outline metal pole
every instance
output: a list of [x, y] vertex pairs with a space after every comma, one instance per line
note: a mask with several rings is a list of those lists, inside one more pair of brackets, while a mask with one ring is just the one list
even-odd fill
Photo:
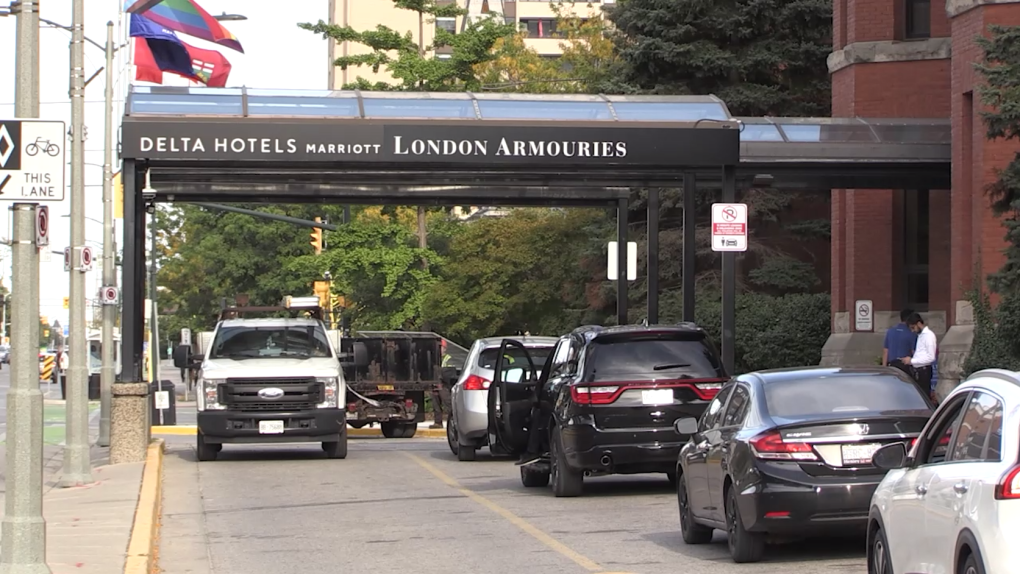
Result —
[[85, 338], [86, 320], [85, 272], [81, 268], [81, 253], [85, 244], [84, 129], [84, 0], [73, 0], [71, 56], [71, 136], [71, 226], [72, 268], [70, 272], [69, 334], [70, 344], [69, 366], [66, 381], [66, 437], [63, 455], [63, 474], [60, 480], [60, 487], [71, 487], [92, 483], [89, 437], [88, 376], [89, 354]]
[[627, 263], [628, 241], [628, 215], [629, 203], [627, 199], [619, 199], [617, 209], [618, 228], [617, 247], [618, 270], [617, 303], [618, 325], [625, 325], [629, 323], [628, 312], [628, 268]]
[[122, 170], [124, 191], [123, 206], [124, 211], [123, 228], [122, 284], [121, 351], [121, 383], [142, 383], [142, 350], [144, 311], [144, 267], [138, 264], [139, 255], [144, 256], [144, 211], [140, 195], [141, 175], [133, 160], [125, 160]]
[[[150, 332], [150, 340], [149, 349], [153, 382], [157, 383], [157, 392], [161, 393], [163, 389], [158, 367], [160, 357], [157, 321], [157, 310], [156, 299], [157, 295], [156, 282], [157, 236], [155, 212], [150, 216], [150, 232], [151, 236], [150, 255], [150, 264], [148, 278], [150, 309], [150, 322], [149, 326]], [[164, 424], [164, 409], [157, 409], [160, 426]]]
[[684, 322], [695, 322], [696, 278], [696, 178], [693, 173], [685, 173], [683, 188], [683, 238], [682, 279], [683, 318]]
[[39, 369], [37, 353], [39, 337], [38, 295], [39, 257], [35, 244], [36, 204], [14, 204], [12, 252], [13, 266], [12, 281], [11, 370], [10, 387], [7, 393], [7, 439], [5, 479], [6, 483], [5, 512], [0, 530], [0, 574], [50, 574], [51, 570], [46, 564], [46, 526], [42, 511], [43, 473], [43, 397], [39, 384]]
[[659, 188], [650, 188], [648, 194], [647, 217], [647, 233], [648, 237], [647, 252], [647, 319], [649, 324], [656, 324], [659, 320]]
[[[107, 23], [105, 110], [103, 202], [104, 206], [103, 229], [103, 287], [116, 287], [114, 220], [112, 179], [113, 129], [113, 104], [114, 84], [113, 80], [114, 40], [114, 26], [112, 21]], [[102, 333], [101, 352], [102, 364], [100, 376], [101, 399], [99, 435], [97, 444], [104, 447], [110, 445], [110, 413], [112, 401], [112, 386], [115, 376], [115, 353], [113, 331], [115, 322], [116, 306], [103, 304], [102, 309]]]
[[[727, 374], [731, 375], [735, 374], [735, 336], [736, 256], [736, 252], [722, 252], [722, 362]], [[722, 203], [734, 203], [736, 199], [735, 166], [724, 166], [722, 178]]]
[[15, 118], [38, 118], [40, 113], [39, 108], [40, 72], [39, 67], [40, 56], [39, 43], [39, 3], [35, 0], [22, 0], [11, 4], [11, 12], [16, 15], [16, 26], [17, 42], [15, 60], [16, 71], [15, 76]]

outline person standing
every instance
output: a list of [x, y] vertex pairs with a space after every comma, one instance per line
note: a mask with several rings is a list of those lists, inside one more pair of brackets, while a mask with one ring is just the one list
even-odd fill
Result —
[[895, 367], [914, 377], [909, 365], [901, 360], [901, 357], [912, 355], [916, 346], [917, 336], [906, 322], [915, 312], [911, 309], [905, 309], [900, 312], [900, 323], [888, 329], [885, 336], [882, 359], [882, 365]]
[[444, 411], [448, 414], [450, 406], [449, 405], [451, 395], [450, 390], [452, 383], [448, 383], [448, 370], [451, 366], [452, 357], [448, 353], [446, 339], [441, 339], [441, 368], [440, 383], [433, 386], [431, 397], [431, 402], [434, 420], [431, 429], [444, 429], [443, 425]]
[[931, 385], [934, 367], [937, 356], [937, 337], [931, 329], [926, 326], [920, 314], [914, 313], [907, 318], [907, 323], [913, 333], [917, 333], [917, 341], [912, 356], [901, 357], [901, 361], [910, 366], [913, 373], [913, 377], [925, 396], [931, 396]]

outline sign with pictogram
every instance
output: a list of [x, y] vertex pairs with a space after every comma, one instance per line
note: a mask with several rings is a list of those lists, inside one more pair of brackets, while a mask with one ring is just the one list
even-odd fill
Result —
[[64, 271], [68, 273], [71, 269], [71, 249], [72, 248], [68, 247], [64, 249]]
[[65, 200], [65, 149], [66, 131], [64, 122], [56, 121], [12, 120], [0, 120], [0, 200], [43, 202], [58, 202]]
[[49, 245], [48, 236], [49, 212], [47, 206], [38, 206], [36, 210], [36, 247], [44, 247]]
[[115, 286], [103, 286], [100, 291], [100, 298], [103, 305], [117, 305], [119, 301], [119, 289]]
[[873, 304], [871, 300], [857, 300], [854, 307], [855, 323], [855, 331], [873, 331], [874, 324], [873, 315]]
[[712, 250], [718, 252], [743, 252], [747, 250], [748, 240], [748, 212], [746, 204], [723, 203], [715, 203], [712, 207]]
[[84, 272], [90, 271], [92, 268], [94, 260], [94, 256], [91, 248], [87, 246], [80, 248], [80, 260], [79, 271]]

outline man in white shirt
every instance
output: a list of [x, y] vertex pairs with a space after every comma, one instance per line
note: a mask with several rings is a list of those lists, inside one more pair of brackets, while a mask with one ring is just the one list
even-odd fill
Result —
[[911, 330], [918, 335], [913, 357], [905, 357], [900, 359], [906, 364], [911, 366], [915, 381], [926, 396], [931, 396], [931, 384], [933, 373], [933, 367], [937, 359], [937, 337], [925, 324], [920, 314], [914, 313], [906, 321]]

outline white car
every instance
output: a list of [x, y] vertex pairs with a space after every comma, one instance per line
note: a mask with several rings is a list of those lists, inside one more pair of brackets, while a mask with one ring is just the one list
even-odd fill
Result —
[[1015, 541], [1020, 525], [1020, 373], [996, 369], [975, 372], [945, 399], [908, 451], [903, 442], [887, 445], [874, 454], [873, 464], [889, 471], [873, 495], [868, 528], [868, 574], [993, 574], [1014, 572], [1020, 562], [1020, 548]]

